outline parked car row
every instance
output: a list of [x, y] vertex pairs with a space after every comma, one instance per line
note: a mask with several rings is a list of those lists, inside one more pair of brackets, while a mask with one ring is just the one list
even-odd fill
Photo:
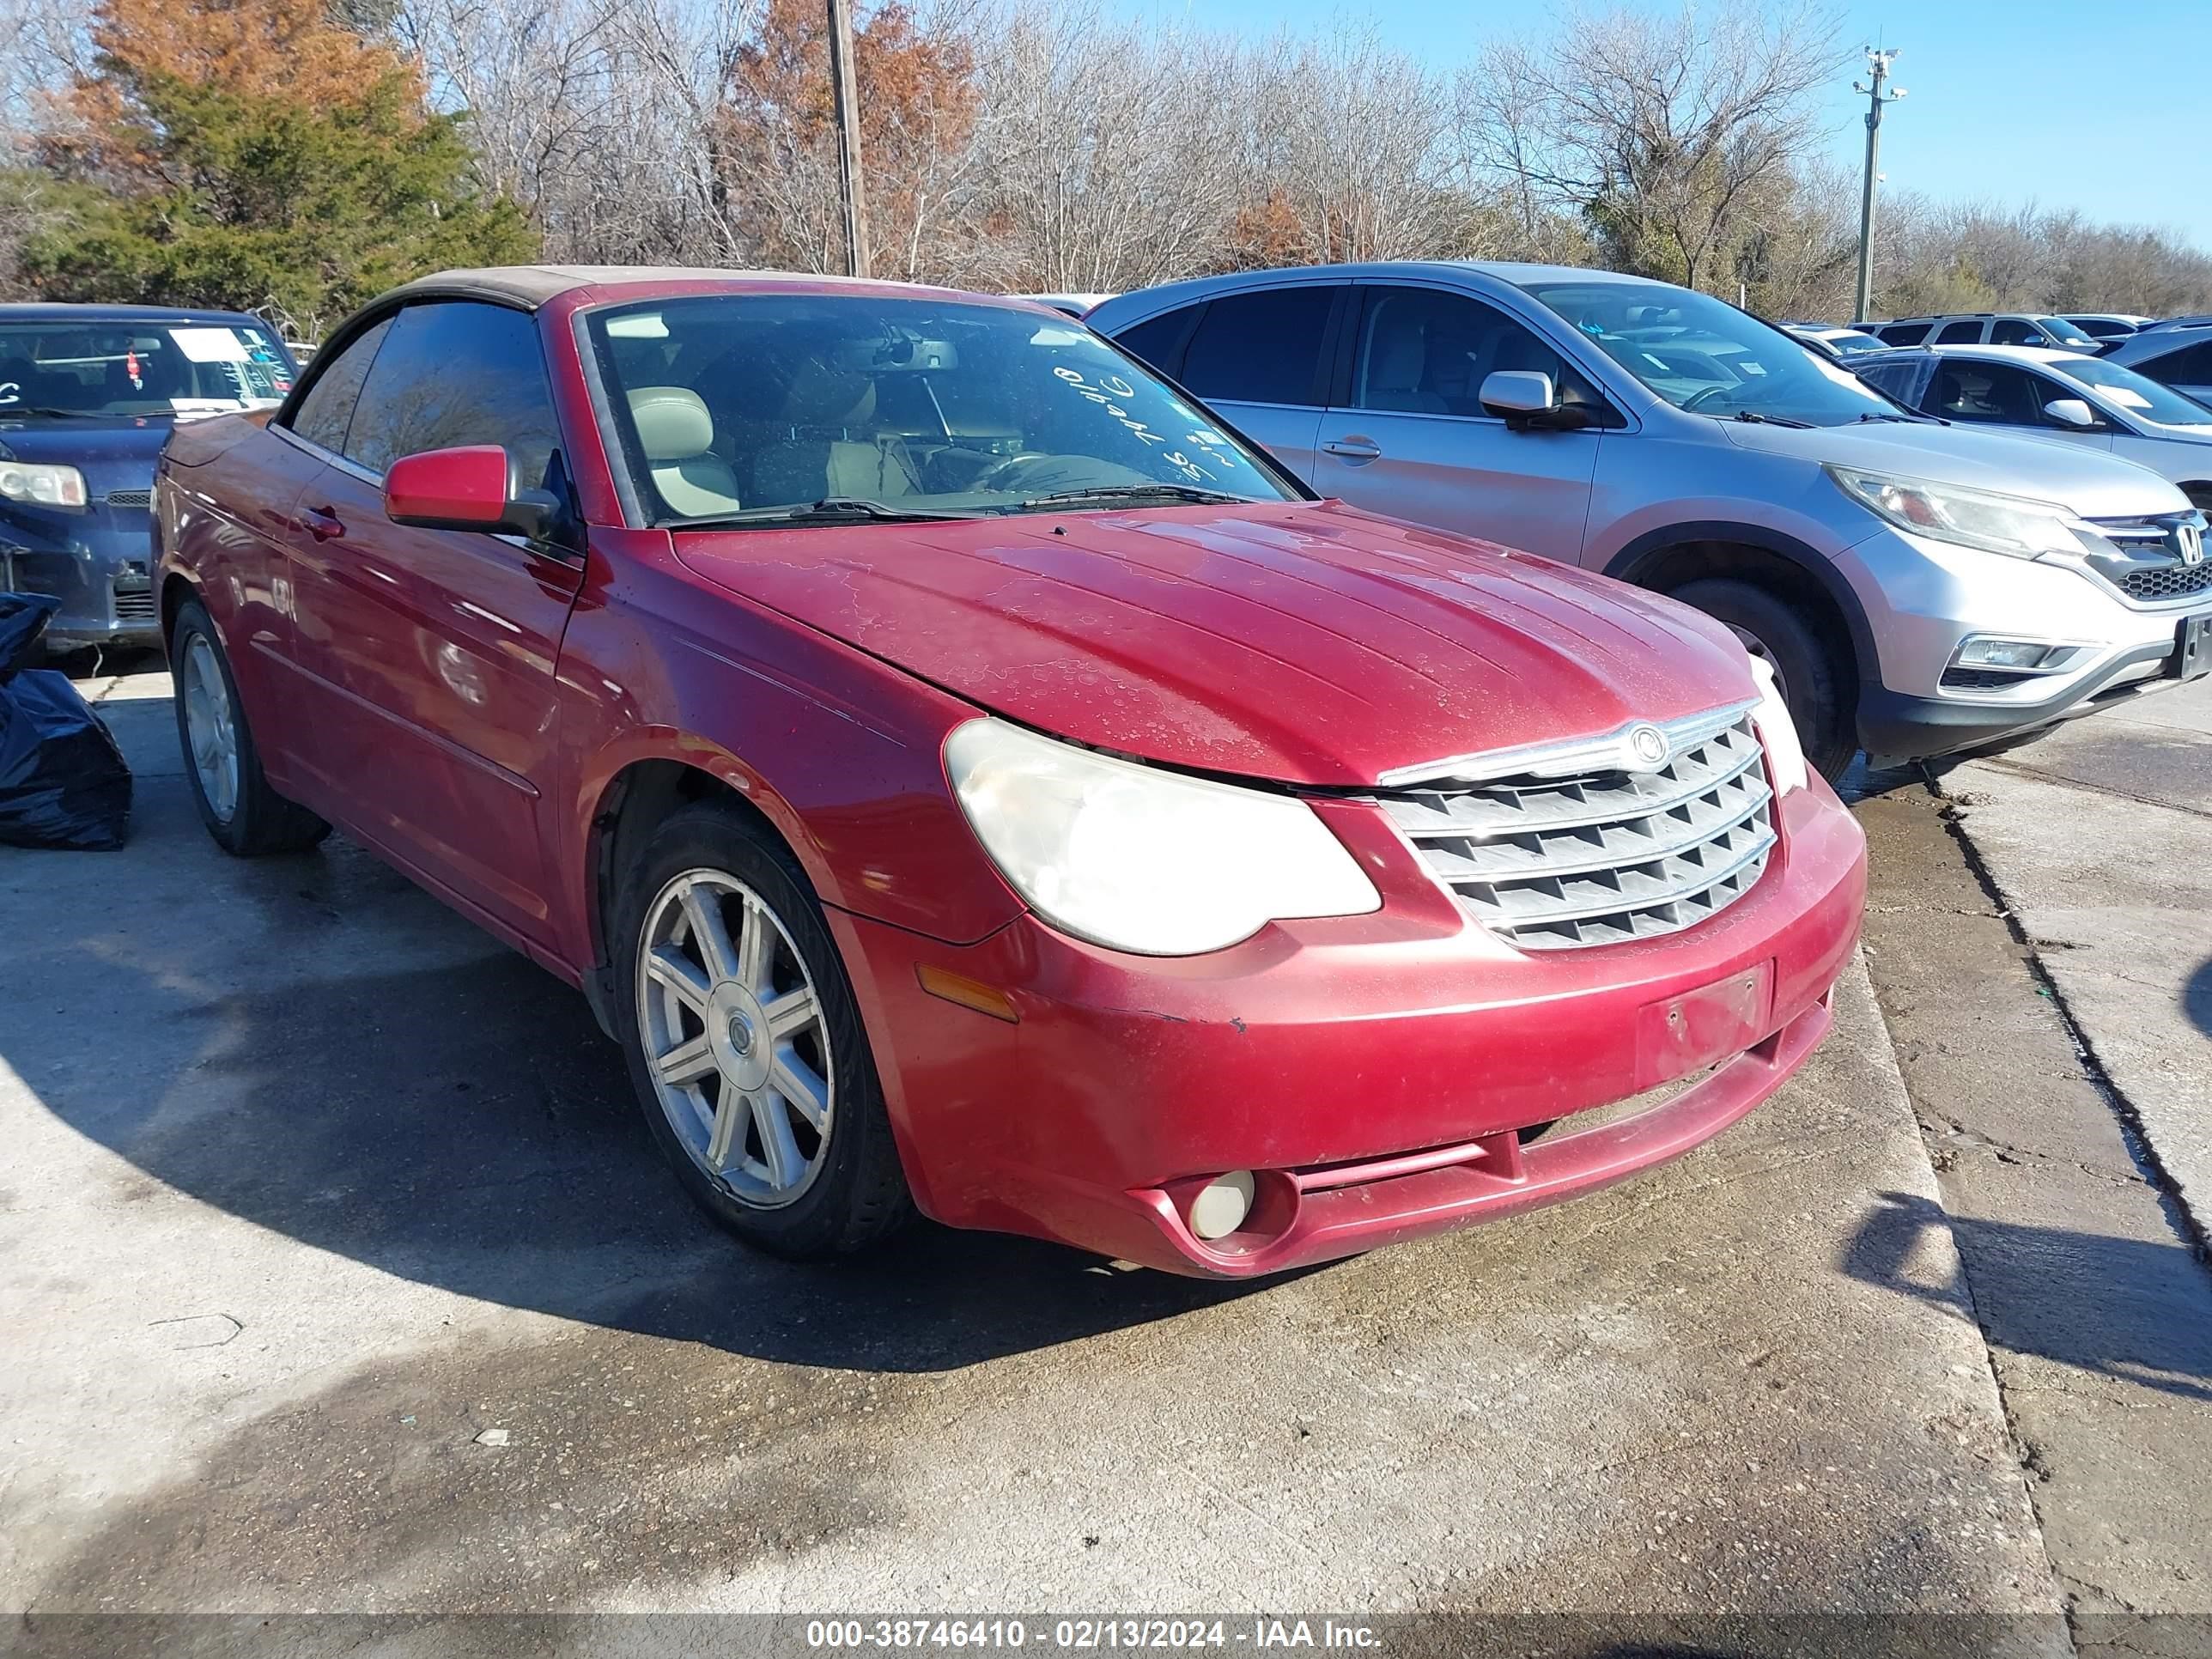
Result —
[[1240, 274], [1125, 295], [1086, 319], [1220, 410], [1316, 489], [1382, 514], [1521, 547], [1669, 593], [1725, 623], [1775, 672], [1814, 766], [1834, 777], [1861, 747], [1880, 757], [1926, 757], [1988, 742], [2169, 680], [2197, 662], [2183, 648], [2212, 609], [2212, 570], [2201, 562], [2203, 515], [2173, 483], [2108, 454], [2067, 453], [1922, 415], [1749, 314], [1716, 299], [1637, 277], [1528, 265], [1388, 264]]
[[947, 1223], [1030, 1233], [1181, 1273], [1261, 1274], [1572, 1196], [1686, 1150], [1755, 1107], [1820, 1042], [1863, 902], [1863, 839], [1826, 784], [1857, 750], [1923, 756], [1991, 739], [2212, 667], [2212, 597], [2200, 591], [2203, 516], [2172, 482], [2113, 454], [1911, 409], [1829, 355], [1717, 301], [1663, 284], [1556, 266], [1385, 264], [1243, 273], [1082, 306], [782, 276], [538, 269], [447, 273], [390, 293], [337, 329], [275, 406], [171, 425], [155, 488], [153, 577], [191, 792], [211, 836], [241, 856], [310, 848], [334, 824], [580, 991], [627, 1057], [641, 1108], [683, 1186], [714, 1218], [761, 1247], [810, 1256], [860, 1249], [917, 1209]]

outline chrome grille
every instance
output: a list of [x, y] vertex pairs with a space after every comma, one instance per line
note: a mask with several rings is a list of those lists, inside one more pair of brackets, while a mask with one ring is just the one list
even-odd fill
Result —
[[105, 502], [109, 507], [144, 509], [150, 507], [153, 492], [149, 489], [118, 489], [108, 491], [105, 497]]
[[1632, 770], [1613, 763], [1595, 769], [1557, 773], [1534, 755], [1511, 775], [1465, 781], [1445, 778], [1383, 792], [1380, 799], [1394, 821], [1471, 916], [1525, 950], [1576, 948], [1651, 938], [1678, 932], [1717, 914], [1748, 892], [1763, 873], [1776, 840], [1770, 787], [1749, 713], [1733, 709], [1669, 732], [1668, 758], [1653, 770]]

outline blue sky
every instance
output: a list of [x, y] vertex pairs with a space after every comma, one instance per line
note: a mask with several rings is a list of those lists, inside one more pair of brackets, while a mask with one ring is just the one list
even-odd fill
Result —
[[[2095, 220], [2167, 228], [2212, 252], [2212, 129], [2203, 90], [2212, 57], [2212, 0], [1848, 0], [1838, 7], [1848, 44], [1878, 41], [1904, 49], [1893, 75], [1910, 96], [1884, 118], [1882, 168], [1888, 185], [1942, 198], [2077, 209]], [[1250, 33], [1323, 27], [1336, 17], [1372, 22], [1383, 39], [1440, 68], [1455, 67], [1492, 35], [1542, 27], [1552, 15], [1545, 7], [1498, 4], [1495, 0], [1107, 0], [1123, 15], [1172, 16], [1203, 27]], [[1863, 152], [1864, 100], [1851, 94], [1849, 71], [1839, 73], [1825, 112], [1836, 158], [1856, 165]]]

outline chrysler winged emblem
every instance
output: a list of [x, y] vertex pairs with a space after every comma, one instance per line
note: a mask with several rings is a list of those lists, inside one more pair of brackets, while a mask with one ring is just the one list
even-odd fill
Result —
[[1662, 765], [1668, 757], [1668, 745], [1664, 735], [1656, 726], [1643, 724], [1633, 727], [1627, 735], [1628, 747], [1638, 761], [1646, 767], [1656, 769]]

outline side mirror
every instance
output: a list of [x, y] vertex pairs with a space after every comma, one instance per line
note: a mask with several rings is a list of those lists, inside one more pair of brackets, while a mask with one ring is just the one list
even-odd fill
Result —
[[1559, 404], [1553, 378], [1547, 374], [1532, 371], [1493, 371], [1484, 379], [1478, 397], [1486, 411], [1502, 418], [1512, 430], [1577, 430], [1594, 423], [1593, 413], [1584, 406]]
[[1485, 410], [1510, 421], [1547, 414], [1557, 407], [1556, 391], [1550, 374], [1530, 371], [1494, 371], [1486, 376], [1479, 391], [1479, 400]]
[[2093, 429], [2102, 424], [2087, 402], [2080, 398], [2063, 398], [2044, 404], [2042, 412], [2047, 422], [2053, 425], [2079, 430]]
[[385, 512], [392, 523], [418, 527], [516, 534], [537, 540], [547, 535], [559, 517], [557, 502], [549, 492], [535, 490], [509, 495], [509, 460], [502, 447], [482, 444], [419, 453], [395, 460], [387, 471], [384, 489]]

